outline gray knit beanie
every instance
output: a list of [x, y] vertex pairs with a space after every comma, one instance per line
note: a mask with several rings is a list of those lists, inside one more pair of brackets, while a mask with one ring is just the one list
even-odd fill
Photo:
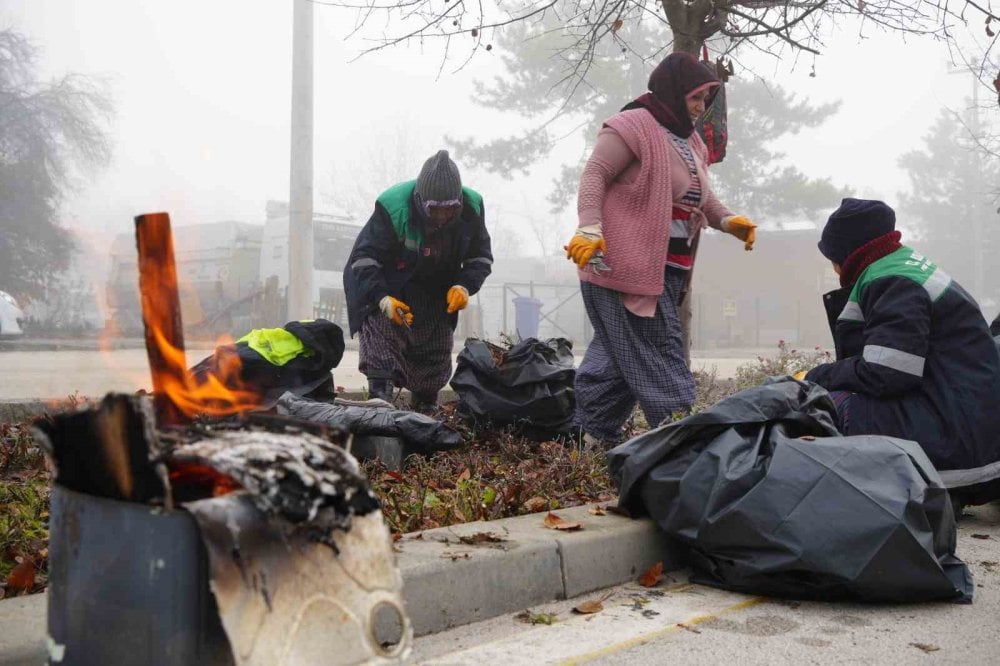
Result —
[[425, 162], [416, 181], [415, 192], [421, 202], [425, 205], [431, 204], [438, 205], [454, 204], [462, 201], [462, 185], [458, 167], [450, 158], [447, 150], [440, 150]]

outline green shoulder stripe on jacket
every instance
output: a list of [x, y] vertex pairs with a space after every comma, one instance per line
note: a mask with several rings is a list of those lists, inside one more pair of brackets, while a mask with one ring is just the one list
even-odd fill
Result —
[[388, 214], [394, 230], [398, 238], [404, 243], [405, 247], [416, 252], [422, 243], [422, 234], [410, 224], [410, 203], [417, 180], [411, 180], [393, 186], [377, 197], [377, 202], [382, 205]]
[[[415, 251], [422, 245], [422, 233], [410, 223], [410, 203], [417, 180], [410, 180], [393, 186], [385, 191], [377, 198], [377, 202], [385, 209], [389, 216], [394, 230], [397, 236], [403, 243], [405, 248]], [[463, 197], [473, 208], [478, 215], [482, 216], [483, 204], [482, 196], [476, 191], [468, 187], [463, 187]]]
[[952, 280], [940, 267], [913, 248], [903, 246], [895, 251], [877, 260], [865, 269], [853, 288], [848, 300], [859, 304], [862, 291], [870, 284], [880, 278], [894, 276], [908, 279], [923, 287], [927, 292], [932, 302], [937, 301], [945, 292], [951, 284]]

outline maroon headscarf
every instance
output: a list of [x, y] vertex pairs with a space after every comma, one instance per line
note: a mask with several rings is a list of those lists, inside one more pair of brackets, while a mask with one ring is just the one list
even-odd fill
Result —
[[[716, 74], [690, 54], [683, 52], [674, 52], [667, 56], [653, 71], [648, 82], [649, 92], [642, 95], [622, 109], [646, 108], [658, 122], [679, 137], [688, 138], [694, 130], [694, 125], [687, 108], [686, 97], [693, 91], [707, 84], [719, 83]], [[705, 106], [710, 105], [719, 86], [715, 86]]]

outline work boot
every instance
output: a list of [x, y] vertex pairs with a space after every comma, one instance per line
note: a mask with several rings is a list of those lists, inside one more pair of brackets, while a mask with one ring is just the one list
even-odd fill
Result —
[[437, 410], [437, 391], [431, 392], [417, 392], [412, 394], [411, 399], [411, 410], [426, 415], [433, 415]]
[[369, 398], [376, 398], [384, 400], [391, 404], [393, 401], [393, 385], [390, 379], [375, 378], [368, 380], [368, 388]]

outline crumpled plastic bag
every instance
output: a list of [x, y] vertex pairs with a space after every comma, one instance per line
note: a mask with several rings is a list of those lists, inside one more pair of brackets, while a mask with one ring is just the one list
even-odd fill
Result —
[[547, 438], [568, 432], [575, 408], [575, 370], [571, 342], [563, 338], [540, 340], [528, 338], [503, 351], [499, 363], [493, 353], [502, 353], [499, 348], [479, 339], [469, 338], [458, 356], [451, 385], [459, 397], [459, 412], [481, 422], [499, 426], [512, 425], [519, 428], [524, 435], [536, 438]]
[[835, 407], [827, 391], [814, 384], [783, 378], [735, 394], [704, 411], [645, 433], [609, 451], [609, 467], [620, 492], [620, 504], [634, 514], [648, 513], [668, 535], [688, 548], [694, 582], [755, 594], [821, 600], [846, 599], [907, 602], [942, 599], [972, 601], [972, 577], [964, 563], [955, 556], [956, 528], [951, 503], [940, 477], [917, 443], [884, 436], [841, 437], [834, 426]]
[[398, 437], [421, 453], [453, 449], [461, 445], [462, 439], [458, 432], [437, 420], [419, 413], [395, 409], [387, 402], [373, 400], [364, 405], [336, 398], [334, 403], [317, 402], [299, 397], [290, 392], [281, 396], [276, 404], [278, 413], [304, 420], [341, 428], [353, 434]]

